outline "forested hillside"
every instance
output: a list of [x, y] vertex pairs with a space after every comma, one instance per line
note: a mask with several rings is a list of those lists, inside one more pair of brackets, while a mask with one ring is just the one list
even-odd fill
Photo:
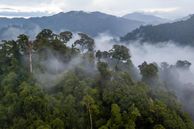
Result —
[[47, 28], [51, 29], [56, 32], [59, 32], [64, 30], [68, 30], [74, 32], [83, 32], [93, 36], [96, 36], [101, 33], [109, 33], [115, 36], [121, 36], [137, 28], [144, 23], [142, 23], [142, 22], [123, 18], [114, 16], [99, 12], [91, 12], [91, 13], [80, 11], [72, 11], [64, 13], [63, 12], [50, 16], [38, 17], [34, 17], [26, 19], [24, 18], [11, 18], [13, 19], [5, 18], [0, 18], [0, 38], [1, 40], [14, 39], [18, 37], [16, 36], [22, 33], [26, 34], [30, 36], [33, 36], [43, 29]]
[[173, 41], [182, 46], [187, 45], [193, 46], [194, 44], [194, 15], [191, 15], [189, 19], [171, 23], [162, 24], [154, 26], [151, 25], [147, 26], [142, 26], [134, 31], [129, 33], [120, 39], [123, 41], [126, 41], [139, 40], [142, 42], [149, 42], [155, 44], [161, 42]]
[[3, 129], [194, 129], [194, 125], [190, 116], [193, 116], [192, 111], [183, 106], [185, 101], [190, 102], [189, 98], [192, 99], [194, 92], [186, 86], [182, 89], [180, 87], [179, 91], [190, 91], [184, 92], [181, 98], [177, 98], [175, 90], [177, 85], [171, 81], [171, 73], [176, 72], [176, 68], [181, 68], [188, 71], [191, 64], [187, 61], [178, 61], [176, 65], [169, 65], [165, 63], [160, 67], [153, 63], [149, 64], [145, 62], [139, 66], [140, 76], [137, 68], [133, 64], [131, 60], [130, 50], [126, 47], [121, 45], [114, 45], [112, 49], [108, 51], [95, 50], [95, 41], [88, 35], [81, 33], [78, 34], [80, 38], [72, 41], [73, 34], [70, 32], [62, 32], [58, 35], [47, 29], [40, 32], [34, 40], [30, 40], [28, 36], [24, 35], [20, 35], [17, 40], [3, 41], [0, 47], [0, 128]]

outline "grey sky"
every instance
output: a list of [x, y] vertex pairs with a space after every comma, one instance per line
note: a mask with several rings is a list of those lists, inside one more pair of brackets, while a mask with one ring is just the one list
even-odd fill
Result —
[[81, 10], [90, 12], [91, 11], [99, 11], [114, 15], [121, 16], [127, 13], [139, 11], [150, 13], [152, 13], [156, 15], [168, 18], [175, 18], [185, 16], [189, 14], [193, 14], [194, 13], [193, 8], [194, 4], [194, 0], [0, 0], [0, 16], [6, 16], [10, 17], [15, 16], [25, 16], [23, 17], [36, 16], [49, 15], [54, 14], [60, 12], [65, 12], [73, 10]]

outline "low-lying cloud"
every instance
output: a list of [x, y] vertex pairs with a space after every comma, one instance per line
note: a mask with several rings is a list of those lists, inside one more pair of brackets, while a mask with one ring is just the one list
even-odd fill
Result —
[[166, 62], [169, 64], [174, 64], [179, 60], [187, 60], [192, 63], [191, 69], [194, 73], [194, 52], [193, 54], [194, 48], [187, 46], [179, 46], [174, 42], [168, 41], [170, 42], [165, 42], [157, 43], [157, 45], [155, 45], [151, 43], [141, 43], [138, 41], [129, 42], [124, 44], [125, 43], [122, 43], [118, 42], [117, 38], [111, 37], [110, 35], [102, 34], [101, 34], [95, 38], [96, 45], [96, 49], [98, 50], [105, 51], [110, 50], [114, 44], [119, 44], [124, 45], [129, 48], [131, 56], [133, 56], [131, 58], [135, 66], [137, 66], [141, 64], [145, 61], [149, 63], [153, 63], [154, 62], [158, 64], [163, 63], [161, 62]]
[[[187, 46], [179, 46], [174, 42], [163, 42], [155, 44], [149, 43], [141, 43], [138, 41], [131, 42], [125, 43], [121, 43], [116, 40], [112, 37], [108, 35], [104, 35], [102, 34], [95, 38], [97, 50], [106, 51], [111, 49], [113, 44], [119, 44], [124, 45], [129, 48], [131, 56], [131, 59], [136, 68], [140, 65], [145, 61], [149, 63], [156, 63], [159, 69], [159, 80], [173, 92], [174, 92], [176, 96], [179, 100], [183, 106], [183, 109], [190, 114], [194, 121], [194, 111], [193, 109], [194, 99], [193, 100], [194, 94], [194, 52], [193, 54], [194, 48]], [[188, 61], [192, 64], [190, 68], [185, 68], [187, 69], [177, 67], [176, 64], [178, 60], [182, 60], [183, 61], [187, 60]], [[162, 63], [163, 63], [166, 62], [166, 68], [162, 67]]]
[[193, 64], [191, 67], [192, 71], [194, 71], [194, 56], [193, 52], [194, 48], [193, 48], [186, 46], [185, 47], [181, 46], [177, 46], [176, 43], [172, 42], [166, 42], [160, 43], [157, 45], [153, 45], [149, 43], [140, 44], [139, 42], [134, 42], [136, 43], [131, 43], [127, 46], [130, 50], [131, 51], [132, 57], [133, 62], [136, 66], [140, 64], [144, 61], [146, 61], [150, 63], [155, 62], [159, 64], [163, 62], [167, 62], [169, 64], [174, 64], [178, 61], [176, 60], [187, 60]]

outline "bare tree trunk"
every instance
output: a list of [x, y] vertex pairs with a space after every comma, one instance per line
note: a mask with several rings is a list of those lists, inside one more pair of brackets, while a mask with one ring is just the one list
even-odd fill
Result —
[[32, 45], [30, 41], [29, 44], [29, 69], [31, 74], [33, 72], [32, 63]]
[[89, 114], [90, 119], [90, 123], [91, 129], [93, 129], [93, 122], [92, 117], [91, 110], [89, 105], [87, 105]]

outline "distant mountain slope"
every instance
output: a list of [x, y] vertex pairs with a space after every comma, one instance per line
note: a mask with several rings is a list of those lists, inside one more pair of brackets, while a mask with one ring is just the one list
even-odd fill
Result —
[[0, 40], [13, 40], [17, 38], [19, 34], [24, 34], [29, 35], [31, 39], [34, 39], [36, 34], [41, 30], [39, 26], [34, 24], [26, 24], [22, 25], [8, 25], [10, 26], [0, 28]]
[[191, 15], [188, 15], [184, 17], [178, 18], [174, 20], [173, 21], [173, 22], [184, 21], [185, 21], [191, 18], [192, 17], [192, 13]]
[[11, 19], [5, 18], [0, 18], [0, 28], [9, 28], [9, 26], [18, 26], [22, 27], [23, 30], [27, 31], [28, 27], [26, 28], [24, 27], [30, 25], [39, 26], [41, 30], [42, 29], [47, 28], [57, 32], [59, 31], [68, 30], [72, 31], [77, 32], [77, 31], [82, 32], [95, 36], [100, 33], [108, 32], [109, 33], [116, 36], [120, 36], [125, 34], [137, 28], [144, 23], [141, 22], [133, 20], [130, 20], [110, 15], [98, 12], [87, 13], [82, 11], [72, 11], [70, 12], [64, 13], [60, 13], [52, 16], [38, 17], [26, 19], [22, 18], [15, 18]]
[[150, 25], [148, 26], [142, 26], [134, 31], [129, 33], [120, 39], [123, 41], [138, 40], [139, 40], [143, 42], [150, 42], [155, 43], [167, 41], [174, 41], [180, 44], [181, 45], [194, 45], [194, 15], [193, 14], [188, 20], [171, 23], [168, 23], [155, 26]]
[[122, 16], [124, 17], [122, 18], [130, 19], [131, 20], [135, 20], [143, 22], [146, 24], [155, 24], [153, 25], [164, 23], [168, 21], [167, 19], [164, 19], [157, 16], [147, 14], [143, 13], [136, 12], [132, 13]]

